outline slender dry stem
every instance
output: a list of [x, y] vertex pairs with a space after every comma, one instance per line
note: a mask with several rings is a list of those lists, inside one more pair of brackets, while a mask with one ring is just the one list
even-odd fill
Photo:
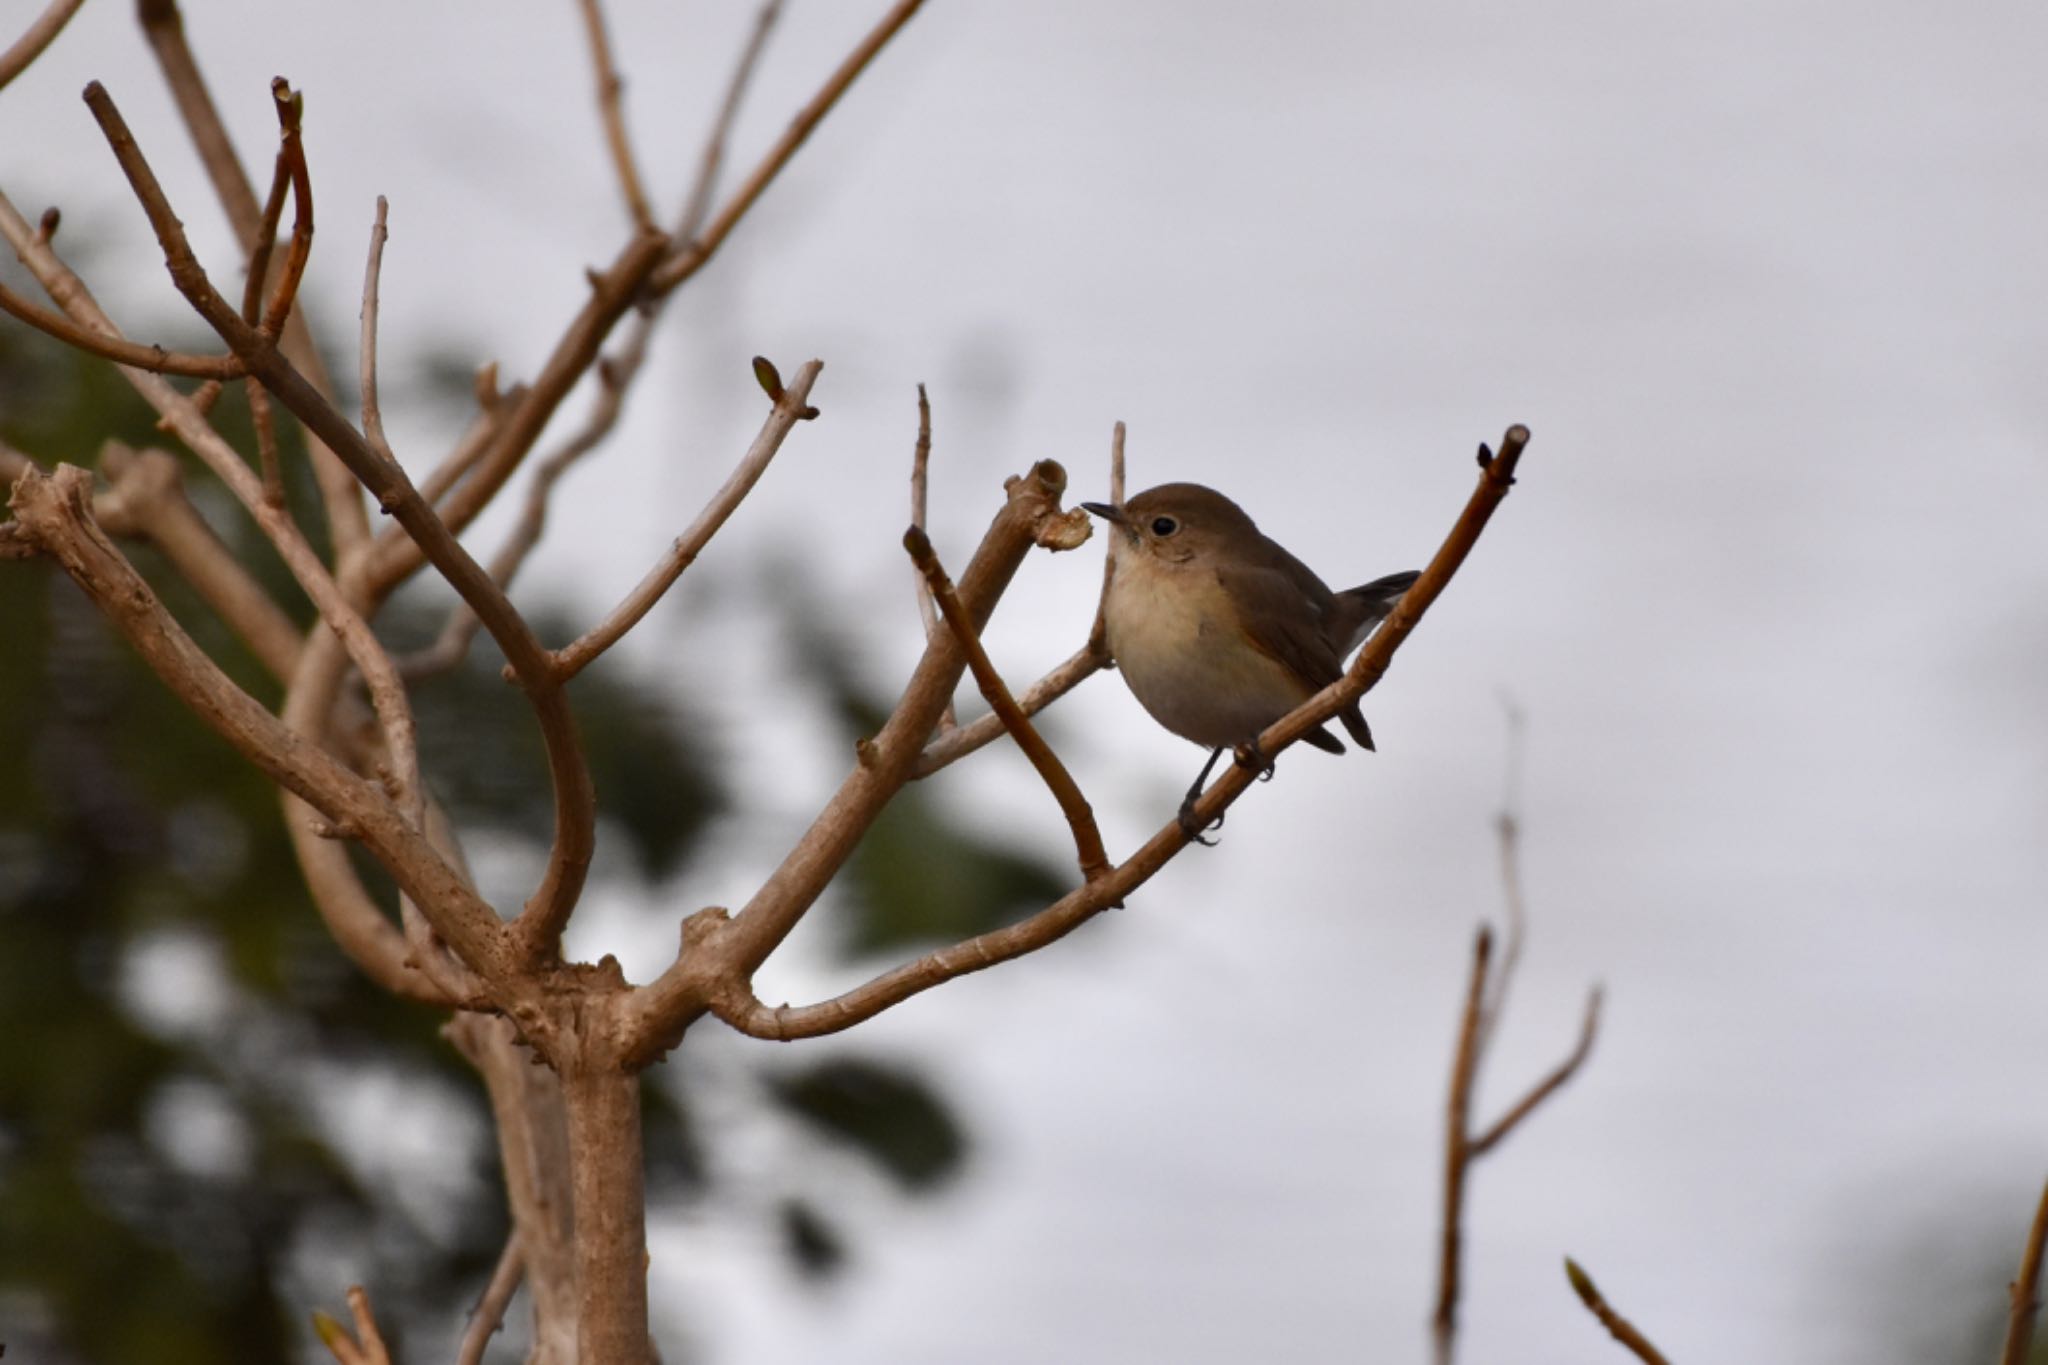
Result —
[[459, 1344], [456, 1365], [482, 1365], [484, 1353], [491, 1339], [502, 1327], [504, 1315], [524, 1276], [524, 1259], [516, 1230], [508, 1238], [490, 1281], [472, 1313]]
[[381, 269], [384, 246], [388, 238], [387, 221], [388, 204], [385, 196], [378, 195], [368, 248], [359, 320], [359, 378], [363, 432], [371, 448], [385, 460], [395, 464], [397, 460], [384, 431], [379, 394], [377, 346], [378, 342]]
[[[983, 747], [1007, 732], [1001, 717], [992, 713], [938, 734], [923, 750], [913, 771], [913, 777], [923, 778]], [[1032, 684], [1016, 700], [1024, 715], [1033, 716], [1106, 666], [1104, 657], [1086, 645]]]
[[1455, 1355], [1456, 1315], [1461, 1289], [1463, 1217], [1466, 1183], [1470, 1167], [1471, 1104], [1481, 1058], [1480, 1027], [1493, 941], [1491, 930], [1483, 925], [1475, 936], [1470, 973], [1461, 1016], [1447, 1105], [1443, 1191], [1439, 1242], [1437, 1294], [1432, 1317], [1433, 1359], [1440, 1365], [1448, 1365]]
[[780, 15], [785, 0], [767, 0], [758, 11], [754, 27], [735, 64], [720, 109], [706, 137], [699, 161], [699, 166], [673, 234], [678, 243], [694, 239], [709, 212], [734, 122], [772, 31]]
[[2040, 1288], [2044, 1249], [2044, 1243], [2048, 1243], [2048, 1186], [2044, 1189], [2033, 1218], [2017, 1276], [2008, 1286], [2009, 1308], [2007, 1332], [2000, 1358], [2001, 1365], [2023, 1365], [2029, 1358], [2034, 1330], [2041, 1305]]
[[623, 82], [614, 63], [600, 0], [579, 0], [591, 53], [599, 110], [612, 163], [630, 217], [637, 228], [653, 228], [654, 221], [637, 166], [622, 107]]
[[899, 0], [831, 75], [705, 230], [660, 266], [649, 283], [663, 294], [673, 290], [703, 267], [849, 87], [887, 43], [920, 8], [923, 0]]
[[1091, 808], [1074, 779], [1019, 706], [982, 646], [966, 606], [962, 603], [922, 528], [914, 525], [906, 533], [903, 541], [947, 624], [967, 658], [968, 665], [988, 703], [1054, 795], [1072, 830], [1083, 880], [1092, 882], [1107, 874], [1110, 867]]
[[328, 444], [484, 622], [507, 657], [509, 667], [535, 710], [549, 764], [555, 807], [555, 836], [541, 883], [527, 904], [541, 922], [563, 921], [580, 894], [595, 842], [595, 800], [586, 756], [578, 739], [574, 720], [545, 651], [522, 616], [417, 491], [396, 462], [385, 458], [323, 397], [259, 329], [252, 329], [212, 286], [146, 159], [105, 89], [95, 81], [84, 95], [157, 235], [173, 280], [187, 299], [276, 396]]
[[1636, 1327], [1612, 1308], [1587, 1273], [1571, 1257], [1565, 1259], [1566, 1274], [1574, 1290], [1586, 1306], [1611, 1335], [1646, 1365], [1669, 1365], [1668, 1360]]
[[809, 393], [822, 369], [822, 361], [812, 360], [799, 369], [795, 378], [775, 400], [759, 434], [724, 484], [715, 492], [691, 524], [673, 542], [661, 560], [603, 620], [552, 656], [552, 667], [563, 682], [574, 677], [639, 622], [692, 563], [757, 482], [795, 424], [817, 414], [808, 404]]
[[86, 327], [43, 307], [0, 283], [0, 310], [72, 347], [122, 365], [157, 373], [212, 379], [231, 379], [247, 373], [242, 361], [234, 355], [205, 356], [169, 350], [159, 345], [134, 342]]
[[62, 30], [82, 4], [84, 0], [53, 0], [4, 52], [0, 52], [0, 89], [7, 85], [34, 61]]

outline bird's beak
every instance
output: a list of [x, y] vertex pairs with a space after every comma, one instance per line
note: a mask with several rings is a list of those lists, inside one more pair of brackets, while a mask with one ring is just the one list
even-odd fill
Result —
[[1126, 525], [1126, 514], [1123, 508], [1105, 503], [1086, 502], [1079, 504], [1084, 510], [1113, 524], [1120, 526]]

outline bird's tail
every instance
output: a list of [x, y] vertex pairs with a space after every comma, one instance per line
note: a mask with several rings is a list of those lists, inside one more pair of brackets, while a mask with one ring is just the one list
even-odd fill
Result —
[[[1344, 642], [1342, 653], [1347, 655], [1364, 641], [1374, 627], [1388, 615], [1400, 598], [1420, 576], [1419, 571], [1405, 571], [1388, 575], [1336, 594], [1341, 629], [1336, 634]], [[1370, 748], [1371, 743], [1361, 740], [1365, 747]]]

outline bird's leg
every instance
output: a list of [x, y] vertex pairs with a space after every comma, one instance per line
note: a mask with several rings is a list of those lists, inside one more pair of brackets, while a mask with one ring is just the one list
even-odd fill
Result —
[[1240, 766], [1260, 769], [1258, 781], [1270, 781], [1276, 772], [1276, 761], [1266, 756], [1255, 734], [1247, 743], [1236, 746], [1233, 753], [1234, 762]]
[[1223, 753], [1220, 747], [1213, 750], [1209, 758], [1185, 795], [1177, 814], [1178, 827], [1191, 841], [1204, 846], [1214, 846], [1215, 840], [1204, 837], [1205, 829], [1221, 828], [1224, 818], [1220, 812], [1214, 822], [1205, 827], [1196, 822], [1194, 807], [1211, 772]]

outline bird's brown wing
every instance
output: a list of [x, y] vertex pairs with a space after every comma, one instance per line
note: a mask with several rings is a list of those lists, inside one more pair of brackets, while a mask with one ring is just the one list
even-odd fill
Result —
[[[1275, 559], [1266, 565], [1235, 565], [1217, 572], [1249, 640], [1259, 651], [1276, 660], [1311, 691], [1318, 691], [1342, 677], [1342, 662], [1338, 643], [1330, 637], [1328, 624], [1334, 603], [1329, 589], [1305, 566], [1275, 545]], [[1375, 745], [1356, 703], [1338, 713], [1356, 742], [1369, 751]], [[1341, 744], [1321, 728], [1303, 737], [1320, 748], [1341, 753]]]
[[1312, 690], [1319, 690], [1341, 676], [1341, 662], [1325, 624], [1332, 595], [1305, 567], [1299, 574], [1287, 572], [1294, 564], [1233, 564], [1216, 571], [1247, 637], [1260, 651], [1280, 663]]

